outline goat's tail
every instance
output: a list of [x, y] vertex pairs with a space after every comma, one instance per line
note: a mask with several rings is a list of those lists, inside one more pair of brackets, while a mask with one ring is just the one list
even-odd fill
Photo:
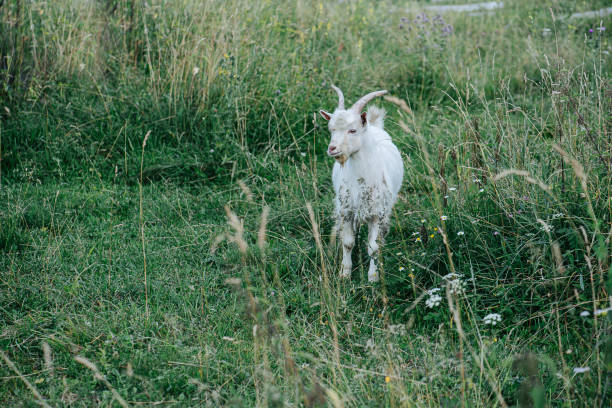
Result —
[[386, 113], [385, 109], [379, 107], [374, 105], [373, 105], [368, 108], [367, 113], [367, 119], [370, 125], [383, 129], [384, 125], [384, 118]]

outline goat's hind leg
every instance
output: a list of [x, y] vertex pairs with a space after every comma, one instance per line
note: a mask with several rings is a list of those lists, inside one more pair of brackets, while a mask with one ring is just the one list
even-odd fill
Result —
[[345, 220], [342, 222], [341, 233], [342, 244], [343, 250], [342, 269], [339, 275], [344, 278], [349, 278], [351, 274], [352, 270], [352, 261], [351, 256], [352, 250], [354, 246], [355, 240], [354, 233], [353, 224], [352, 220]]

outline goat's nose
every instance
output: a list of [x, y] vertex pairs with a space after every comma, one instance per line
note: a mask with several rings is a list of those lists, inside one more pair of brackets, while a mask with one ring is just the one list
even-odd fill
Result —
[[336, 146], [334, 145], [329, 145], [328, 150], [331, 154], [332, 153], [336, 150]]

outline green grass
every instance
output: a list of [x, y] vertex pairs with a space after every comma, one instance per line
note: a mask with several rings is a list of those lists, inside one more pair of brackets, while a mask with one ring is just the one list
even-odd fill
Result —
[[[483, 407], [500, 406], [608, 406], [612, 396], [612, 314], [593, 315], [611, 305], [610, 209], [612, 136], [610, 72], [612, 19], [568, 21], [563, 15], [607, 6], [606, 1], [514, 1], [493, 15], [474, 17], [456, 13], [443, 16], [453, 34], [428, 34], [401, 18], [415, 19], [424, 2], [208, 1], [101, 1], [3, 2], [0, 13], [0, 406], [38, 406], [42, 399], [51, 406], [405, 406]], [[366, 279], [365, 227], [354, 259], [357, 266], [350, 281], [338, 280], [339, 252], [332, 239], [331, 161], [325, 154], [329, 131], [316, 114], [319, 108], [334, 109], [336, 97], [329, 84], [341, 86], [349, 103], [370, 90], [384, 89], [409, 103], [409, 112], [380, 99], [389, 114], [385, 125], [405, 158], [405, 180], [383, 251], [383, 283], [371, 286]], [[461, 273], [464, 293], [450, 295], [444, 275]], [[426, 308], [427, 290], [440, 287], [441, 305]], [[503, 318], [495, 327], [483, 323], [490, 312]]]

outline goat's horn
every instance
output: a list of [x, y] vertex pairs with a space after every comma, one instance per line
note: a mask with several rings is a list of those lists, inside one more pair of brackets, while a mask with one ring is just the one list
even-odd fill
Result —
[[386, 89], [380, 91], [376, 91], [369, 93], [361, 98], [356, 102], [355, 102], [351, 108], [351, 110], [352, 110], [358, 114], [360, 113], [367, 103], [376, 97], [381, 96], [387, 93]]
[[338, 104], [338, 109], [344, 109], [344, 96], [341, 90], [337, 87], [332, 84], [331, 87], [335, 90], [338, 95], [339, 99]]

